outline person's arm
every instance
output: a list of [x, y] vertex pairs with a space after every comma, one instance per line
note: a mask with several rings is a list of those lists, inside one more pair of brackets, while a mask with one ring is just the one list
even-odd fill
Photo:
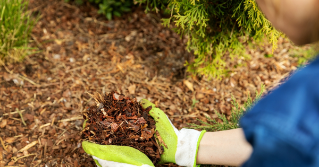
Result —
[[319, 38], [319, 13], [318, 9], [319, 5], [319, 0], [256, 0], [259, 7], [266, 17], [272, 24], [275, 28], [281, 31], [287, 35], [296, 45], [301, 45], [317, 41]]
[[250, 145], [246, 140], [243, 131], [240, 127], [239, 129], [227, 130], [226, 131], [210, 132], [205, 133], [200, 143], [197, 156], [197, 164], [209, 164], [224, 165], [239, 166], [243, 164], [249, 157], [252, 151], [252, 147]]

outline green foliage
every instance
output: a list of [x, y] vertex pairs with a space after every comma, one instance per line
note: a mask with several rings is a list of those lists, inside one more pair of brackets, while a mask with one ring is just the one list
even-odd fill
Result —
[[299, 66], [301, 66], [305, 64], [310, 60], [311, 60], [316, 57], [316, 56], [318, 53], [318, 47], [319, 43], [304, 47], [296, 47], [290, 50], [290, 54], [292, 57], [296, 57], [298, 58], [298, 62]]
[[32, 29], [37, 21], [30, 18], [30, 13], [27, 13], [28, 1], [22, 0], [1, 0], [0, 3], [0, 64], [15, 62], [22, 60], [32, 48], [27, 47], [29, 37]]
[[[82, 5], [83, 4], [83, 0], [74, 0], [74, 3], [78, 5]], [[63, 0], [67, 3], [69, 3], [71, 1], [69, 0]]]
[[[133, 6], [133, 1], [131, 0], [88, 0], [89, 2], [100, 5], [99, 6], [99, 10], [98, 13], [101, 14], [105, 15], [108, 20], [111, 20], [113, 16], [117, 16], [120, 17], [123, 13], [128, 12], [130, 11], [132, 6]], [[75, 3], [79, 5], [83, 4], [83, 0], [74, 0]], [[69, 2], [71, 0], [65, 0], [65, 2]]]
[[270, 58], [274, 56], [273, 54], [265, 54], [264, 56], [268, 58]]
[[222, 120], [222, 124], [213, 119], [207, 117], [208, 122], [203, 121], [198, 119], [199, 120], [201, 124], [200, 125], [194, 124], [189, 124], [191, 129], [197, 129], [209, 131], [220, 131], [233, 129], [240, 128], [239, 123], [239, 121], [244, 112], [250, 109], [260, 98], [263, 93], [265, 88], [263, 84], [261, 87], [261, 91], [256, 93], [255, 101], [254, 102], [250, 96], [249, 95], [247, 100], [243, 105], [243, 107], [240, 107], [238, 103], [234, 97], [232, 97], [232, 104], [233, 106], [230, 118], [228, 119], [223, 115], [216, 112], [218, 116], [218, 118]]
[[255, 0], [228, 0], [228, 1], [212, 0], [136, 0], [136, 2], [145, 3], [150, 7], [156, 10], [165, 8], [171, 10], [171, 17], [164, 19], [162, 19], [163, 25], [168, 26], [172, 23], [176, 26], [177, 33], [188, 36], [188, 44], [187, 49], [194, 52], [196, 56], [194, 62], [186, 62], [189, 71], [194, 74], [204, 75], [210, 77], [219, 78], [227, 73], [226, 60], [227, 57], [234, 58], [248, 59], [250, 57], [245, 52], [245, 48], [244, 43], [249, 43], [253, 41], [262, 42], [266, 35], [268, 40], [273, 46], [273, 51], [277, 46], [277, 40], [282, 34], [273, 28], [270, 22], [265, 18], [263, 14], [258, 8]]
[[99, 10], [98, 12], [105, 15], [107, 19], [111, 20], [112, 18], [112, 16], [116, 16], [120, 17], [124, 12], [129, 12], [132, 5], [133, 5], [132, 0], [89, 0], [89, 1], [94, 3], [99, 4]]
[[196, 105], [196, 103], [200, 102], [194, 98], [193, 100], [192, 98], [192, 103], [191, 107], [194, 108]]

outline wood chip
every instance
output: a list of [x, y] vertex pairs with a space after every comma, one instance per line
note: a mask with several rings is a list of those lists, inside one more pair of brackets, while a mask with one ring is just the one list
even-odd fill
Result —
[[128, 88], [130, 94], [135, 94], [136, 86], [134, 83], [132, 86], [131, 84]]
[[7, 119], [3, 119], [0, 123], [0, 128], [4, 128], [7, 124]]
[[14, 142], [15, 141], [15, 137], [7, 137], [5, 140], [5, 142], [10, 144]]
[[23, 148], [18, 151], [18, 152], [22, 152], [29, 149], [39, 143], [37, 142], [39, 141], [33, 141], [33, 142], [27, 145]]
[[189, 89], [192, 91], [194, 91], [193, 84], [187, 80], [184, 80], [183, 82], [188, 88]]

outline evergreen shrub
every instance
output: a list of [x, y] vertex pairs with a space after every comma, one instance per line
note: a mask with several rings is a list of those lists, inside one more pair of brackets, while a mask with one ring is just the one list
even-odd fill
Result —
[[264, 17], [263, 13], [259, 10], [255, 0], [168, 0], [135, 0], [135, 3], [144, 3], [148, 5], [146, 11], [151, 10], [159, 11], [161, 9], [169, 10], [171, 14], [169, 18], [162, 19], [164, 25], [169, 27], [171, 23], [175, 25], [175, 29], [181, 36], [186, 35], [188, 38], [187, 49], [190, 51], [194, 51], [196, 57], [193, 62], [186, 62], [189, 71], [194, 74], [204, 75], [210, 77], [219, 78], [227, 73], [226, 60], [229, 56], [232, 59], [247, 59], [250, 57], [245, 52], [245, 43], [258, 42], [264, 42], [265, 39], [272, 44], [274, 51], [277, 46], [277, 39], [283, 34], [274, 28], [268, 20]]

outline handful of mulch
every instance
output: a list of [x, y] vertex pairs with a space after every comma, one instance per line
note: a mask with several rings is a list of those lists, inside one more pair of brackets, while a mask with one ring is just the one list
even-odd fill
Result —
[[99, 94], [91, 95], [95, 99], [96, 105], [88, 108], [86, 112], [83, 113], [83, 118], [87, 120], [86, 124], [82, 132], [82, 139], [99, 144], [108, 145], [129, 146], [139, 150], [148, 156], [155, 165], [158, 162], [163, 151], [163, 149], [158, 143], [163, 141], [154, 137], [154, 132], [159, 139], [161, 139], [158, 132], [155, 132], [155, 120], [148, 114], [151, 109], [151, 106], [145, 109], [143, 109], [135, 99], [131, 99], [121, 94], [114, 92], [102, 96]]

